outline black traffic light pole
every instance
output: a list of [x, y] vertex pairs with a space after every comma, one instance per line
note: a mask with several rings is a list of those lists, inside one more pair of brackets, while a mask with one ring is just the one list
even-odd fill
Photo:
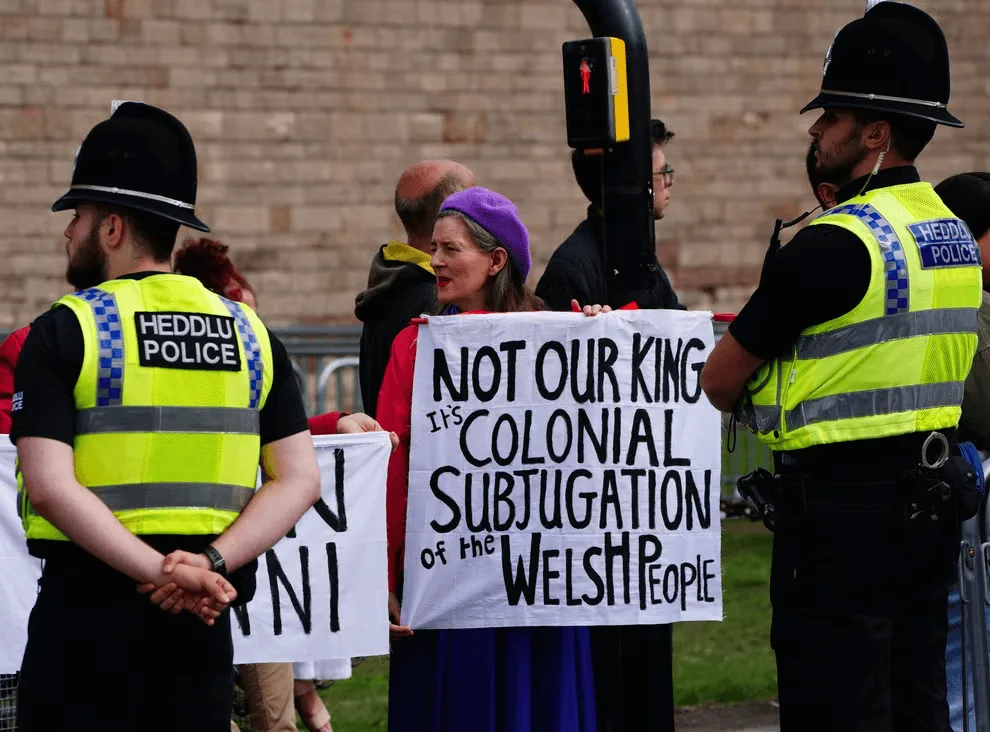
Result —
[[[622, 294], [645, 287], [651, 280], [651, 268], [656, 268], [652, 184], [651, 95], [647, 44], [640, 17], [633, 0], [573, 0], [586, 18], [593, 36], [620, 38], [626, 45], [630, 133], [630, 139], [603, 152], [603, 208], [610, 305], [620, 306], [632, 299]], [[598, 732], [674, 732], [671, 625], [591, 628], [591, 637], [595, 679]]]
[[[573, 0], [587, 21], [593, 36], [619, 38], [625, 42], [627, 63], [630, 139], [605, 151], [603, 163], [605, 239], [610, 299], [623, 291], [639, 289], [645, 285], [651, 267], [656, 267], [652, 185], [651, 96], [647, 43], [640, 17], [633, 0]], [[619, 307], [626, 302], [611, 302]]]

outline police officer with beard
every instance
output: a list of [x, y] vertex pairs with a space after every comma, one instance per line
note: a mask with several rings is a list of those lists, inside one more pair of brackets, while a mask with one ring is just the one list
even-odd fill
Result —
[[792, 731], [948, 730], [945, 666], [946, 605], [959, 521], [972, 507], [974, 474], [948, 454], [976, 344], [976, 318], [981, 299], [980, 251], [968, 230], [919, 177], [914, 161], [934, 135], [936, 125], [963, 126], [949, 111], [949, 65], [946, 41], [936, 22], [921, 10], [898, 2], [881, 2], [838, 32], [827, 55], [821, 92], [804, 110], [823, 110], [810, 129], [821, 178], [840, 184], [835, 204], [767, 259], [758, 288], [711, 354], [702, 376], [704, 390], [716, 408], [738, 414], [775, 453], [775, 473], [752, 476], [766, 500], [765, 520], [774, 528], [771, 641], [777, 660], [781, 730]]
[[[171, 273], [170, 259], [179, 225], [209, 230], [194, 214], [197, 156], [187, 129], [173, 115], [149, 105], [127, 102], [91, 131], [79, 150], [69, 190], [53, 205], [53, 211], [75, 210], [67, 229], [68, 281], [79, 290], [64, 297], [33, 323], [16, 369], [11, 438], [18, 447], [19, 510], [31, 554], [45, 561], [21, 670], [17, 727], [24, 732], [80, 729], [227, 732], [233, 701], [233, 654], [228, 603], [251, 599], [257, 556], [275, 544], [319, 497], [319, 474], [303, 404], [286, 351], [251, 309], [210, 292], [196, 279]], [[259, 462], [269, 480], [256, 492]]]

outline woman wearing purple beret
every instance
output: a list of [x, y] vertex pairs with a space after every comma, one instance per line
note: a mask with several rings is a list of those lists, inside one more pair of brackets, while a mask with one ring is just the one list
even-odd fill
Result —
[[[596, 732], [594, 688], [588, 628], [539, 627], [414, 631], [393, 624], [389, 699], [389, 731], [399, 732]], [[443, 204], [434, 230], [432, 265], [437, 277], [437, 299], [444, 314], [537, 311], [546, 307], [525, 285], [531, 265], [528, 233], [514, 205], [505, 197], [477, 186], [451, 195]], [[398, 623], [404, 550], [410, 428], [417, 327], [409, 326], [396, 337], [379, 396], [377, 417], [384, 430], [396, 432], [401, 442], [389, 462], [387, 508], [390, 595], [389, 613], [393, 623]], [[594, 305], [583, 310], [590, 315], [609, 311]]]

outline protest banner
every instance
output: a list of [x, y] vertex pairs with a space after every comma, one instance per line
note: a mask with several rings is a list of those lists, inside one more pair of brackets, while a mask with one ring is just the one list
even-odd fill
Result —
[[242, 608], [235, 608], [232, 626], [236, 663], [296, 662], [388, 654], [387, 587], [387, 561], [384, 506], [387, 466], [391, 448], [387, 433], [371, 433], [314, 437], [322, 482], [322, 498], [303, 517], [292, 532], [259, 559], [256, 596]]
[[37, 594], [42, 565], [41, 561], [28, 554], [20, 517], [17, 512], [17, 486], [15, 474], [16, 451], [7, 435], [0, 435], [0, 573], [4, 588], [0, 593], [0, 626], [3, 630], [0, 634], [0, 674], [13, 674], [19, 670], [27, 638], [27, 622]]
[[625, 311], [592, 318], [570, 313], [524, 313], [431, 318], [420, 327], [414, 380], [402, 622], [417, 628], [447, 628], [656, 624], [722, 618], [720, 551], [720, 415], [701, 392], [700, 373], [715, 340], [709, 312]]
[[[298, 662], [388, 654], [386, 533], [385, 528], [385, 480], [391, 444], [385, 432], [314, 437], [322, 483], [322, 498], [278, 544], [259, 558], [256, 595], [248, 604], [233, 611], [231, 622], [235, 663]], [[18, 671], [26, 642], [28, 616], [36, 598], [41, 562], [27, 553], [23, 532], [16, 510], [15, 450], [6, 436], [0, 437], [0, 572], [4, 578], [4, 590], [0, 595], [0, 674]]]

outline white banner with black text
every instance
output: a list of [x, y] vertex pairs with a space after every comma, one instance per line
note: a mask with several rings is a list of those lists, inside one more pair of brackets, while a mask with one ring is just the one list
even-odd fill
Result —
[[[259, 558], [256, 595], [248, 604], [232, 611], [231, 623], [236, 663], [297, 662], [388, 654], [386, 529], [385, 525], [385, 483], [390, 444], [386, 433], [313, 437], [322, 479], [322, 498], [278, 544]], [[26, 642], [28, 616], [35, 600], [42, 562], [28, 554], [16, 507], [15, 450], [6, 436], [0, 436], [0, 574], [5, 589], [0, 594], [0, 674], [18, 671]]]
[[402, 621], [414, 628], [451, 628], [655, 624], [722, 619], [719, 510], [721, 445], [720, 416], [701, 391], [700, 372], [715, 342], [710, 312], [620, 311], [592, 318], [572, 313], [523, 313], [430, 318], [420, 327], [414, 379]]

